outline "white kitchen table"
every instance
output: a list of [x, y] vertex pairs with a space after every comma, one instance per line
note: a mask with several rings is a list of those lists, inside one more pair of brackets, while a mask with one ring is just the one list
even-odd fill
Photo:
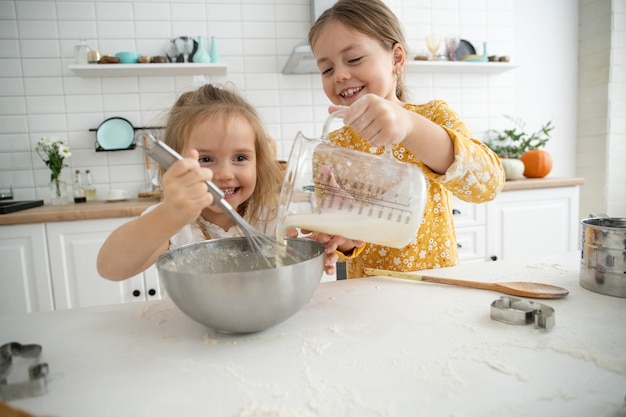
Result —
[[428, 271], [432, 275], [487, 281], [540, 281], [568, 288], [570, 295], [560, 300], [534, 300], [555, 308], [556, 325], [548, 332], [531, 325], [509, 325], [490, 319], [490, 304], [501, 295], [494, 292], [380, 277], [321, 283], [310, 302], [292, 318], [265, 331], [247, 335], [222, 334], [206, 328], [185, 316], [168, 300], [0, 317], [0, 342], [41, 343], [45, 361], [50, 365], [46, 395], [11, 401], [9, 405], [36, 414], [62, 417], [189, 416], [361, 416], [621, 416], [625, 412], [626, 378], [626, 299], [597, 294], [580, 287], [578, 253], [524, 262], [495, 262]]

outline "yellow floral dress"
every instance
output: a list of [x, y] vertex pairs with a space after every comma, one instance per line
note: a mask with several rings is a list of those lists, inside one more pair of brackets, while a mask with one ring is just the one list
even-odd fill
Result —
[[[437, 100], [420, 105], [406, 104], [404, 108], [419, 114], [440, 125], [447, 131], [454, 144], [455, 160], [444, 175], [433, 172], [401, 145], [394, 145], [393, 152], [396, 159], [419, 165], [426, 176], [428, 196], [422, 222], [417, 232], [415, 240], [403, 248], [399, 249], [366, 243], [348, 256], [340, 254], [340, 259], [347, 262], [347, 278], [362, 278], [366, 267], [399, 271], [412, 271], [453, 266], [458, 264], [458, 257], [452, 209], [452, 195], [467, 202], [480, 203], [493, 200], [504, 185], [505, 177], [503, 168], [497, 155], [479, 140], [472, 138], [472, 134], [455, 111], [449, 107], [446, 102]], [[366, 152], [372, 152], [372, 146], [349, 127], [345, 127], [331, 134], [331, 141], [337, 145]], [[374, 152], [382, 153], [384, 149], [374, 149]]]

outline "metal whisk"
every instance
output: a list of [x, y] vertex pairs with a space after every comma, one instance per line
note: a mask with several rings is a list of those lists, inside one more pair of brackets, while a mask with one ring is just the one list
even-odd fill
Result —
[[[278, 267], [282, 265], [288, 265], [300, 262], [302, 260], [297, 251], [283, 243], [276, 240], [276, 238], [268, 236], [257, 230], [246, 221], [224, 198], [224, 194], [212, 181], [206, 181], [207, 189], [214, 197], [212, 205], [216, 205], [220, 208], [231, 218], [244, 234], [248, 241], [252, 250], [256, 253], [262, 255], [269, 267]], [[182, 156], [162, 141], [155, 139], [152, 135], [148, 135], [150, 139], [147, 144], [146, 153], [166, 170], [176, 161], [182, 159]]]

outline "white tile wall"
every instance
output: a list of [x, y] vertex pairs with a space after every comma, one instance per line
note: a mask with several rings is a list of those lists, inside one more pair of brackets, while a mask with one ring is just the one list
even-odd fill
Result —
[[[272, 135], [278, 140], [279, 158], [286, 159], [295, 134], [301, 130], [308, 136], [319, 135], [328, 104], [317, 75], [282, 75], [282, 67], [293, 47], [305, 39], [310, 25], [309, 0], [153, 0], [149, 1], [107, 0], [5, 0], [0, 2], [0, 188], [13, 186], [17, 199], [47, 198], [48, 171], [32, 149], [38, 138], [44, 135], [68, 137], [72, 151], [68, 169], [62, 175], [68, 182], [73, 169], [91, 169], [101, 198], [108, 187], [125, 188], [133, 194], [144, 181], [144, 158], [141, 149], [107, 153], [94, 151], [94, 132], [88, 131], [110, 116], [122, 116], [137, 126], [161, 124], [165, 113], [178, 94], [192, 87], [192, 77], [79, 78], [66, 68], [73, 61], [73, 47], [79, 38], [86, 38], [91, 47], [105, 53], [134, 49], [146, 54], [162, 54], [167, 38], [183, 35], [217, 37], [223, 62], [228, 63], [228, 75], [210, 78], [210, 82], [232, 82], [259, 109]], [[551, 116], [533, 113], [534, 108], [520, 103], [520, 97], [533, 91], [528, 79], [564, 80], [553, 94], [542, 98], [542, 90], [534, 92], [548, 108], [561, 108], [559, 98], [575, 81], [575, 71], [568, 63], [576, 59], [576, 39], [567, 44], [553, 42], [555, 30], [574, 31], [576, 23], [569, 18], [579, 7], [568, 0], [554, 0], [548, 10], [542, 0], [444, 0], [388, 0], [388, 4], [403, 21], [409, 42], [414, 51], [424, 49], [424, 36], [431, 32], [459, 34], [482, 50], [482, 41], [487, 41], [490, 54], [510, 54], [520, 68], [500, 75], [436, 74], [408, 74], [407, 81], [413, 101], [422, 102], [435, 98], [448, 100], [461, 114], [478, 138], [488, 129], [502, 127], [502, 114], [516, 114], [538, 124]], [[574, 141], [565, 127], [552, 145], [565, 157], [555, 165], [554, 175], [574, 175]], [[539, 69], [523, 55], [528, 42], [549, 52], [547, 60]], [[575, 109], [566, 108], [556, 116], [559, 126], [575, 126]], [[517, 22], [518, 13], [541, 16], [552, 23], [546, 26]], [[561, 56], [549, 58], [557, 50]]]
[[586, 217], [593, 213], [605, 213], [615, 217], [626, 217], [626, 133], [626, 2], [618, 0], [607, 1], [599, 0], [588, 0], [581, 2], [580, 15], [579, 58], [577, 173], [585, 178], [586, 183], [581, 192], [581, 217]]

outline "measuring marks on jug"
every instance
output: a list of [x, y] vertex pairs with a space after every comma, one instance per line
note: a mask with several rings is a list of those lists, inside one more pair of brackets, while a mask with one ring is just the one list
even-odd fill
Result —
[[421, 218], [420, 214], [415, 212], [410, 195], [402, 195], [378, 188], [373, 189], [360, 182], [343, 187], [323, 185], [308, 185], [305, 189], [313, 206], [313, 211], [320, 214], [338, 211], [347, 213], [353, 216], [359, 216], [408, 225], [412, 224], [412, 218]]
[[401, 248], [413, 241], [422, 219], [422, 212], [418, 212], [400, 204], [394, 204], [379, 198], [373, 198], [357, 193], [348, 192], [338, 188], [314, 186], [306, 186], [306, 195], [301, 195], [297, 200], [293, 197], [290, 212], [284, 218], [282, 224], [285, 229], [292, 226], [307, 230], [343, 236], [350, 239], [354, 239], [390, 247]]

